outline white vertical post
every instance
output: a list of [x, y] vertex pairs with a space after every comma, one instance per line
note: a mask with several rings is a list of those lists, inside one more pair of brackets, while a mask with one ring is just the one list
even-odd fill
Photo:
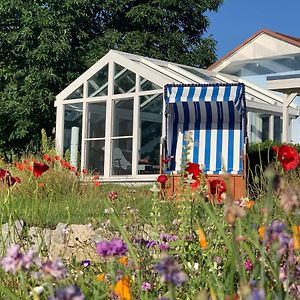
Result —
[[269, 118], [269, 139], [273, 141], [274, 141], [274, 115], [270, 115]]
[[282, 140], [283, 144], [284, 143], [288, 142], [288, 127], [289, 117], [288, 108], [297, 95], [297, 93], [293, 93], [289, 95], [285, 95], [285, 97], [283, 97], [283, 117], [282, 115], [283, 121]]
[[247, 131], [248, 141], [251, 142], [252, 142], [252, 138], [251, 133], [252, 135], [251, 130], [251, 112], [247, 112]]
[[71, 154], [70, 161], [71, 165], [77, 168], [77, 162], [78, 152], [79, 134], [79, 127], [72, 127], [71, 130], [71, 141], [70, 150]]
[[86, 102], [88, 95], [88, 85], [87, 81], [84, 81], [83, 88], [83, 94], [82, 113], [82, 135], [81, 133], [82, 138], [80, 142], [81, 144], [81, 169], [88, 167], [86, 165], [86, 138], [87, 118], [87, 111], [86, 113], [87, 107], [87, 100]]
[[140, 153], [139, 152], [139, 148], [140, 142], [139, 144], [140, 136], [139, 138], [140, 120], [140, 101], [139, 97], [140, 85], [140, 77], [137, 73], [136, 76], [136, 86], [134, 98], [133, 109], [133, 130], [132, 151], [132, 177], [136, 177], [138, 173], [138, 161]]
[[108, 95], [106, 103], [106, 114], [105, 135], [105, 143], [104, 164], [104, 177], [106, 178], [110, 177], [112, 168], [111, 157], [112, 157], [111, 152], [111, 142], [113, 115], [113, 100], [112, 100], [114, 85], [114, 70], [115, 68], [113, 60], [110, 58], [109, 66], [108, 71]]
[[56, 110], [56, 123], [55, 142], [56, 150], [57, 154], [62, 155], [63, 155], [63, 149], [64, 125], [64, 106], [62, 102], [61, 101], [57, 103]]

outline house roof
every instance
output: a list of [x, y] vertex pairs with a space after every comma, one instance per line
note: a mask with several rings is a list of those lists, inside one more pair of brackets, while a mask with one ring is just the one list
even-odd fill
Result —
[[[114, 50], [110, 50], [109, 52], [80, 76], [56, 96], [55, 106], [64, 103], [69, 103], [68, 96], [78, 89], [88, 84], [93, 81], [93, 77], [98, 71], [112, 63], [118, 64], [146, 79], [151, 81], [161, 89], [167, 84], [181, 84], [234, 83], [245, 83], [246, 98], [249, 102], [248, 107], [251, 107], [267, 111], [281, 113], [283, 100], [282, 96], [267, 90], [238, 77], [211, 71], [155, 59], [118, 51]], [[293, 103], [290, 107], [290, 114], [299, 116], [299, 112]], [[83, 97], [92, 99], [82, 94], [81, 97], [77, 99], [72, 98], [72, 101], [82, 101]], [[122, 72], [115, 74], [115, 80]], [[97, 85], [97, 82], [92, 82], [94, 86]], [[105, 85], [97, 87], [99, 90]]]
[[237, 53], [243, 48], [254, 41], [256, 38], [264, 34], [273, 38], [287, 43], [293, 46], [300, 47], [300, 38], [298, 38], [287, 35], [272, 31], [268, 29], [261, 29], [242, 43], [235, 48], [220, 59], [209, 67], [208, 66], [208, 70], [214, 70], [222, 63]]

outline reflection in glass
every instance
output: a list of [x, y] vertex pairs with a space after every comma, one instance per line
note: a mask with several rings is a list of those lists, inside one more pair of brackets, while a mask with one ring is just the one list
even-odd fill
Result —
[[128, 99], [124, 100], [115, 100], [114, 103], [113, 125], [113, 135], [114, 137], [121, 136], [131, 136], [133, 131], [133, 99]]
[[127, 93], [131, 93], [135, 91], [136, 75], [136, 74], [121, 66], [117, 64], [115, 64], [115, 68], [114, 85], [114, 93], [116, 94]]
[[88, 97], [94, 97], [107, 95], [108, 87], [108, 65], [107, 65], [99, 71], [88, 80]]
[[121, 139], [113, 140], [112, 143], [112, 175], [131, 175], [132, 173], [132, 138], [124, 138], [126, 139]]
[[140, 139], [140, 158], [138, 166], [138, 174], [155, 174], [159, 173], [160, 146], [161, 131], [162, 123], [163, 98], [162, 94], [152, 95], [144, 96], [140, 97], [140, 122], [141, 126]]
[[83, 98], [83, 85], [80, 86], [80, 87], [73, 92], [67, 97], [66, 96], [66, 100], [75, 99], [79, 99]]
[[142, 77], [141, 78], [141, 91], [145, 91], [152, 90], [160, 89], [163, 88], [150, 81]]
[[88, 130], [87, 137], [90, 138], [104, 138], [105, 136], [105, 126], [106, 106], [106, 102], [100, 102], [98, 103], [89, 103], [88, 106]]
[[[64, 155], [67, 150], [71, 151], [71, 143], [73, 146], [74, 151], [78, 152], [78, 157], [80, 157], [81, 146], [82, 128], [82, 103], [80, 103], [76, 104], [64, 105], [64, 144], [63, 142]], [[80, 159], [76, 160], [80, 162]]]
[[216, 80], [212, 79], [214, 78], [207, 75], [199, 69], [197, 69], [193, 68], [180, 65], [179, 67], [199, 77], [200, 78], [204, 79], [206, 81], [211, 82], [215, 82]]
[[89, 171], [102, 175], [104, 174], [104, 147], [105, 141], [103, 140], [93, 140], [91, 141], [86, 141], [86, 166]]

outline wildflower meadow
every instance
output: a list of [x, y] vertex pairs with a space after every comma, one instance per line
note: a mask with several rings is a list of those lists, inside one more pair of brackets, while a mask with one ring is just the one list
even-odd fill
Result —
[[[233, 199], [227, 182], [228, 178], [208, 180], [198, 164], [186, 161], [181, 175], [180, 198], [169, 197], [167, 191], [170, 179], [168, 173], [159, 175], [156, 182], [150, 185], [114, 184], [102, 183], [99, 175], [71, 166], [67, 158], [60, 157], [53, 151], [39, 155], [22, 157], [12, 163], [0, 162], [1, 227], [0, 260], [0, 299], [47, 299], [51, 300], [116, 299], [124, 300], [139, 299], [143, 300], [208, 299], [300, 299], [300, 218], [299, 187], [300, 179], [299, 154], [293, 146], [283, 144], [269, 149], [272, 159], [266, 168], [258, 167], [259, 172], [248, 172], [253, 177], [245, 195], [240, 199]], [[51, 233], [56, 235], [52, 245], [48, 240]], [[84, 234], [93, 234], [93, 239], [83, 238]], [[74, 250], [69, 252], [64, 248], [66, 244]], [[162, 163], [167, 165], [169, 161], [165, 159]]]

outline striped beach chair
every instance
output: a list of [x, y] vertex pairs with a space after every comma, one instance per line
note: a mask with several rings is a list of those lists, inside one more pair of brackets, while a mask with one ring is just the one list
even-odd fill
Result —
[[[203, 172], [210, 177], [219, 177], [223, 174], [230, 174], [232, 178], [231, 189], [236, 189], [235, 185], [244, 180], [245, 171], [243, 159], [246, 134], [246, 118], [245, 89], [243, 84], [209, 84], [187, 85], [179, 85], [169, 84], [165, 86], [165, 91], [164, 95], [166, 112], [164, 118], [164, 128], [166, 147], [163, 156], [167, 156], [171, 158], [169, 169], [170, 174], [179, 174], [182, 170], [182, 161], [186, 154], [184, 150], [187, 145], [187, 138], [188, 136], [190, 149], [188, 153], [188, 161], [198, 163], [201, 167]], [[240, 179], [235, 183], [235, 177]], [[237, 192], [238, 195], [244, 192]]]

